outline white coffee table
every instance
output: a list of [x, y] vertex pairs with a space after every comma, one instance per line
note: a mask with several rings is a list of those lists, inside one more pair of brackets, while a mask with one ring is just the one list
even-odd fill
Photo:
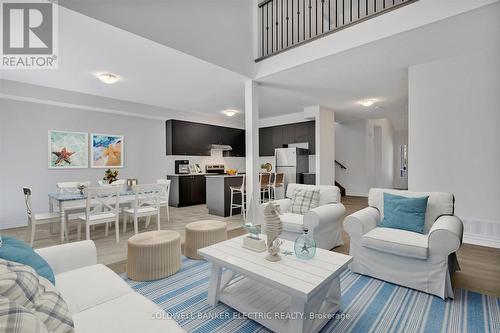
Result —
[[[208, 303], [215, 306], [219, 300], [266, 327], [276, 332], [318, 332], [334, 315], [340, 309], [340, 275], [352, 260], [350, 256], [321, 249], [317, 249], [316, 256], [310, 260], [300, 260], [293, 255], [289, 256], [282, 255], [282, 260], [278, 262], [271, 262], [264, 259], [267, 253], [258, 253], [242, 248], [242, 236], [197, 250], [199, 254], [212, 263], [212, 268], [208, 296]], [[293, 242], [286, 241], [282, 246], [282, 250], [287, 250], [293, 252]]]

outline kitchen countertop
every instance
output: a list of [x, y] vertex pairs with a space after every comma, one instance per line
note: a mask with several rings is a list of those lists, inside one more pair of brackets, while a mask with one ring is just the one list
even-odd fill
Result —
[[240, 173], [236, 175], [221, 174], [203, 173], [192, 173], [188, 174], [167, 174], [168, 177], [174, 177], [193, 176], [197, 176], [216, 177], [239, 177], [243, 176], [244, 173]]

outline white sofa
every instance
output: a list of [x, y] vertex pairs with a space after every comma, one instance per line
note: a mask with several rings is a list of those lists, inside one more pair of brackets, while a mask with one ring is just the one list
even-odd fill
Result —
[[[454, 197], [451, 193], [431, 192], [415, 192], [381, 189], [374, 188], [369, 191], [368, 207], [348, 216], [344, 221], [344, 230], [350, 235], [350, 255], [354, 257], [351, 267], [352, 271], [358, 273], [370, 276], [438, 296], [444, 299], [454, 297], [451, 281], [451, 276], [453, 272], [459, 269], [456, 253], [461, 244], [463, 233], [463, 226], [461, 220], [454, 215]], [[378, 227], [384, 215], [383, 192], [408, 197], [416, 197], [429, 196], [427, 206], [424, 229], [424, 234], [404, 230]]]
[[106, 266], [97, 263], [95, 243], [90, 240], [59, 245], [35, 250], [49, 263], [55, 274], [56, 287], [61, 293], [72, 315], [76, 333], [117, 332], [130, 332], [152, 333], [163, 332], [186, 332], [172, 319], [168, 319], [161, 308], [135, 291], [121, 278]]
[[[320, 185], [320, 186], [289, 183], [286, 192], [286, 198], [274, 201], [280, 206], [281, 213], [280, 218], [283, 224], [283, 230], [280, 237], [294, 242], [296, 238], [303, 233], [305, 227], [308, 232], [315, 240], [319, 248], [330, 249], [343, 244], [341, 224], [341, 219], [345, 212], [345, 208], [340, 201], [340, 191], [338, 187], [334, 186]], [[320, 192], [319, 206], [311, 210], [304, 215], [296, 214], [288, 212], [292, 204], [291, 197], [296, 188], [311, 190], [319, 188]], [[263, 204], [263, 207], [267, 204]]]

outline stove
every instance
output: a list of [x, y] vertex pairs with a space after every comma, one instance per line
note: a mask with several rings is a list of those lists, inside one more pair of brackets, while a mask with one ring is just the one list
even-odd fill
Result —
[[206, 165], [205, 167], [206, 173], [215, 174], [224, 174], [225, 172], [225, 165], [221, 164], [214, 164], [212, 165]]

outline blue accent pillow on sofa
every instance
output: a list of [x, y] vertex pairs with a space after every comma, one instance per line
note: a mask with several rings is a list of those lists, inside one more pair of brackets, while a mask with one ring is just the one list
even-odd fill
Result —
[[412, 198], [395, 195], [387, 193], [384, 193], [384, 217], [379, 227], [395, 228], [420, 233], [424, 233], [425, 215], [427, 206], [428, 196], [422, 197]]
[[55, 286], [55, 279], [53, 271], [49, 264], [26, 243], [11, 237], [1, 235], [2, 243], [0, 247], [0, 258], [10, 261], [17, 262], [31, 267], [41, 276], [47, 278]]

